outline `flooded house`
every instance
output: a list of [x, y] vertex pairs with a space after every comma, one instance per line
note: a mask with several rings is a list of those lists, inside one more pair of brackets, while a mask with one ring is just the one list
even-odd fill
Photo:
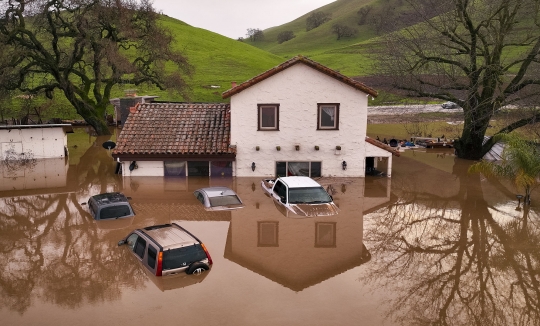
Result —
[[120, 163], [123, 176], [213, 176], [268, 177], [302, 175], [312, 177], [330, 176], [339, 177], [363, 177], [376, 169], [391, 177], [392, 155], [400, 156], [398, 151], [366, 136], [368, 98], [377, 96], [377, 92], [373, 89], [303, 56], [297, 56], [273, 68], [240, 84], [233, 83], [231, 88], [222, 94], [224, 99], [230, 99], [230, 103], [139, 103], [132, 107], [118, 139], [118, 144], [111, 155]]

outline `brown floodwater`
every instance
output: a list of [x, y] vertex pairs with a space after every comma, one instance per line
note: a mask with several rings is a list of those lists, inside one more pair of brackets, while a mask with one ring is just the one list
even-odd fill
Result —
[[[260, 178], [173, 178], [153, 177], [123, 178], [115, 174], [115, 165], [108, 151], [100, 146], [107, 139], [88, 136], [87, 144], [70, 147], [70, 159], [35, 161], [20, 165], [2, 165], [0, 187], [0, 325], [171, 325], [182, 324], [241, 325], [540, 325], [540, 196], [536, 190], [529, 205], [518, 204], [515, 189], [508, 183], [466, 173], [471, 162], [456, 159], [450, 150], [408, 150], [394, 160], [392, 178], [371, 177], [346, 179], [324, 178], [319, 180], [331, 193], [340, 210], [336, 216], [299, 218], [277, 206], [261, 189]], [[135, 228], [170, 222], [177, 222], [205, 242], [214, 262], [213, 269], [199, 276], [183, 275], [171, 278], [157, 278], [151, 275], [117, 242]], [[124, 220], [95, 222], [82, 204], [94, 194], [118, 190], [130, 197], [137, 216]], [[246, 207], [224, 212], [206, 212], [192, 194], [196, 188], [223, 184], [236, 190]]]

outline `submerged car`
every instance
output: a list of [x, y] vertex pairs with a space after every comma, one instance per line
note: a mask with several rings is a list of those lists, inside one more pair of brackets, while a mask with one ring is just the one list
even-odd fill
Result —
[[273, 198], [276, 203], [285, 207], [285, 208], [299, 216], [311, 217], [312, 216], [328, 216], [338, 214], [339, 208], [334, 204], [333, 199], [321, 185], [311, 178], [303, 176], [293, 176], [289, 177], [282, 177], [275, 179], [263, 179], [261, 183], [262, 188], [269, 196]]
[[446, 102], [441, 105], [443, 109], [452, 109], [459, 108], [459, 105], [453, 102], [447, 101], [449, 102]]
[[95, 220], [107, 220], [131, 217], [135, 215], [134, 211], [129, 202], [127, 197], [123, 194], [118, 192], [113, 192], [109, 193], [103, 193], [90, 197], [87, 204], [90, 213]]
[[243, 203], [236, 193], [232, 189], [225, 187], [209, 187], [205, 188], [202, 188], [195, 191], [194, 192], [195, 197], [202, 203], [206, 210], [229, 210], [241, 208], [244, 206]]
[[209, 269], [213, 263], [210, 255], [206, 247], [199, 239], [176, 223], [151, 226], [135, 230], [126, 237], [118, 242], [118, 246], [127, 245], [134, 256], [155, 276], [161, 276], [172, 275], [183, 272], [190, 274], [199, 274]]

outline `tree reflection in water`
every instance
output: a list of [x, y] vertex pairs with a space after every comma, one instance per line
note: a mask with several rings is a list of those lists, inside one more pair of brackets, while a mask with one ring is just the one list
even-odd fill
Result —
[[106, 150], [99, 145], [109, 138], [97, 138], [81, 158], [78, 165], [68, 167], [68, 193], [58, 193], [56, 189], [42, 189], [39, 195], [23, 192], [11, 194], [3, 194], [0, 198], [0, 271], [0, 307], [23, 313], [32, 305], [32, 300], [37, 298], [70, 308], [75, 308], [87, 303], [118, 299], [122, 288], [144, 286], [145, 273], [133, 262], [127, 252], [117, 249], [116, 241], [125, 235], [126, 230], [101, 230], [79, 202], [80, 198], [85, 198], [89, 192], [111, 191], [111, 187], [119, 190], [121, 183], [119, 177], [114, 174], [114, 163]]
[[[540, 325], [540, 289], [538, 277], [540, 272], [540, 230], [538, 222], [539, 215], [526, 207], [516, 216], [503, 212], [498, 204], [490, 204], [489, 197], [484, 198], [482, 183], [488, 182], [479, 175], [470, 175], [465, 172], [469, 164], [457, 160], [454, 169], [456, 180], [454, 194], [445, 197], [419, 191], [422, 187], [418, 178], [412, 177], [398, 180], [394, 174], [393, 187], [401, 183], [399, 198], [390, 206], [366, 217], [365, 236], [366, 244], [371, 251], [373, 259], [366, 281], [393, 291], [387, 316], [402, 325]], [[508, 192], [499, 184], [495, 184], [499, 192]], [[444, 183], [444, 187], [452, 187], [451, 183]]]

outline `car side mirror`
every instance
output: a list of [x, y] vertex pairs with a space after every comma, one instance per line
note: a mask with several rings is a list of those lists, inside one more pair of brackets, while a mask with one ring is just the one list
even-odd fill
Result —
[[333, 201], [333, 196], [331, 195], [329, 195], [332, 201]]
[[118, 246], [121, 246], [125, 244], [127, 242], [125, 240], [121, 240], [118, 242]]
[[285, 203], [284, 204], [286, 203], [286, 198], [282, 196], [280, 198], [281, 203]]

